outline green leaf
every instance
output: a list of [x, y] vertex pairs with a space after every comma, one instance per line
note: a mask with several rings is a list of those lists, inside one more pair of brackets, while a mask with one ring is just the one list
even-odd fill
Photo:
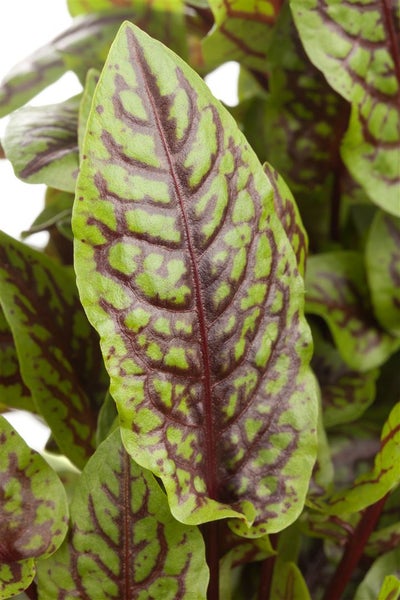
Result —
[[28, 230], [22, 232], [21, 237], [25, 238], [38, 232], [51, 230], [55, 227], [60, 230], [61, 229], [65, 232], [65, 222], [70, 223], [72, 211], [72, 207], [74, 198], [72, 194], [58, 190], [52, 189], [48, 189], [46, 193], [46, 200], [45, 207], [43, 210], [34, 221]]
[[337, 347], [344, 361], [354, 370], [364, 372], [374, 368], [385, 362], [388, 358], [399, 346], [399, 341], [382, 330], [371, 314], [370, 303], [362, 255], [351, 251], [340, 251], [330, 253], [315, 255], [309, 258], [307, 263], [306, 284], [307, 293], [306, 300], [306, 310], [323, 318], [329, 327]]
[[279, 11], [277, 3], [272, 0], [236, 0], [229, 2], [222, 0], [210, 0], [209, 4], [215, 18], [215, 25], [208, 36], [203, 40], [203, 50], [205, 61], [210, 68], [214, 68], [227, 61], [237, 61], [246, 66], [264, 72], [266, 68], [266, 59], [269, 39]]
[[[122, 16], [125, 11], [125, 17], [119, 18], [120, 25], [125, 18], [133, 22], [139, 27], [150, 35], [163, 42], [183, 58], [187, 57], [188, 51], [186, 35], [186, 29], [183, 0], [68, 0], [68, 9], [73, 16], [94, 13], [114, 15], [119, 12]], [[103, 66], [94, 64], [91, 66]]]
[[270, 600], [312, 600], [309, 591], [301, 573], [296, 563], [300, 548], [300, 534], [297, 522], [279, 535], [277, 554], [274, 564], [272, 582], [270, 596]]
[[101, 68], [107, 56], [110, 45], [122, 21], [133, 17], [132, 9], [128, 10], [115, 10], [107, 12], [76, 18], [68, 29], [49, 43], [38, 50], [13, 68], [8, 75], [4, 78], [0, 87], [0, 117], [4, 116], [23, 105], [69, 70], [75, 71], [79, 78], [84, 82], [88, 68]]
[[16, 175], [22, 180], [31, 183], [42, 183], [69, 192], [74, 192], [78, 166], [78, 153], [77, 130], [80, 95], [60, 104], [37, 107], [29, 107], [21, 109], [11, 116], [7, 127], [4, 139], [4, 147], [6, 156], [12, 164]]
[[400, 483], [400, 401], [392, 409], [382, 430], [380, 448], [375, 457], [374, 465], [372, 469], [358, 477], [350, 488], [337, 491], [328, 498], [321, 500], [316, 499], [314, 505], [318, 507], [324, 512], [333, 515], [343, 515], [358, 512], [378, 501]]
[[379, 211], [376, 215], [369, 233], [366, 249], [366, 256], [367, 276], [371, 291], [372, 303], [376, 317], [386, 330], [395, 335], [400, 337], [400, 219]]
[[280, 529], [296, 518], [301, 509], [316, 451], [316, 396], [309, 367], [310, 333], [303, 316], [303, 285], [292, 249], [274, 211], [273, 190], [261, 166], [229, 114], [211, 94], [204, 82], [177, 56], [133, 26], [125, 24], [116, 39], [97, 87], [90, 116], [73, 217], [76, 268], [82, 303], [102, 339], [102, 351], [112, 380], [111, 393], [118, 406], [124, 443], [136, 461], [163, 480], [174, 517], [191, 524], [238, 515], [259, 525], [257, 536]]
[[128, 455], [121, 444], [120, 431], [116, 430], [99, 447], [84, 469], [71, 504], [72, 531], [63, 547], [47, 561], [42, 561], [38, 566], [38, 581], [41, 600], [70, 599], [78, 597], [84, 600], [96, 600], [100, 597], [107, 598], [149, 600], [153, 599], [174, 600], [200, 600], [205, 598], [208, 581], [208, 570], [205, 560], [204, 542], [198, 529], [178, 523], [170, 514], [166, 497], [151, 473], [141, 469]]
[[62, 58], [53, 45], [50, 44], [39, 49], [14, 67], [1, 82], [0, 87], [0, 117], [4, 116], [23, 105], [35, 96], [47, 86], [59, 79], [66, 72]]
[[274, 191], [274, 201], [276, 213], [283, 227], [295, 253], [300, 274], [304, 277], [305, 269], [305, 265], [308, 249], [308, 238], [301, 219], [300, 214], [292, 194], [282, 177], [278, 173], [270, 164], [266, 163], [263, 165], [264, 171], [268, 178]]
[[137, 10], [139, 15], [144, 6], [150, 6], [155, 10], [167, 12], [181, 12], [183, 5], [183, 0], [99, 0], [67, 0], [69, 13], [73, 16], [118, 8], [133, 8]]
[[0, 599], [8, 598], [27, 588], [35, 575], [35, 566], [34, 559], [49, 556], [61, 545], [67, 531], [68, 513], [67, 501], [63, 486], [55, 473], [37, 453], [29, 448], [4, 417], [0, 416], [0, 443], [1, 447], [0, 460]]
[[1, 561], [0, 566], [0, 600], [6, 600], [10, 598], [15, 598], [15, 595], [28, 588], [35, 576], [36, 571], [34, 559], [27, 559], [10, 563]]
[[279, 560], [279, 554], [278, 556], [278, 560], [275, 565], [274, 574], [270, 596], [270, 600], [311, 600], [311, 596], [300, 570], [296, 564], [292, 562], [287, 562], [283, 560]]
[[87, 74], [83, 93], [79, 109], [78, 126], [78, 140], [79, 152], [82, 152], [83, 141], [86, 130], [86, 126], [90, 111], [94, 92], [100, 76], [100, 72], [96, 69], [90, 69]]
[[374, 369], [361, 373], [348, 367], [333, 344], [324, 338], [317, 327], [312, 327], [314, 346], [314, 356], [311, 364], [317, 377], [321, 389], [324, 426], [328, 428], [336, 425], [353, 421], [360, 417], [375, 399], [376, 389], [376, 381], [379, 375], [379, 369]]
[[380, 557], [375, 561], [365, 577], [357, 589], [354, 600], [398, 600], [400, 593], [400, 548], [397, 549]]
[[0, 406], [21, 409], [35, 412], [33, 401], [29, 390], [23, 381], [20, 373], [19, 362], [13, 336], [10, 328], [3, 312], [0, 307]]
[[311, 61], [322, 71], [331, 86], [352, 104], [350, 124], [342, 146], [342, 155], [345, 163], [354, 178], [361, 184], [374, 202], [392, 214], [400, 216], [400, 182], [399, 159], [400, 125], [400, 61], [398, 49], [399, 23], [396, 12], [396, 3], [377, 0], [344, 3], [340, 0], [291, 0], [293, 13], [302, 41]]
[[45, 418], [63, 452], [78, 466], [82, 467], [95, 448], [97, 408], [102, 401], [108, 387], [99, 348], [97, 335], [87, 321], [79, 300], [72, 270], [58, 266], [45, 256], [1, 233], [0, 238], [0, 301], [14, 336], [23, 380], [30, 390], [39, 411]]

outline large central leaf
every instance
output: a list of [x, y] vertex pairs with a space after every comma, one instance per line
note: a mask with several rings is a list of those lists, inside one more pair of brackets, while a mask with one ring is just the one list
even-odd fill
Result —
[[231, 117], [213, 97], [201, 79], [177, 56], [132, 25], [123, 26], [113, 46], [96, 91], [89, 119], [73, 219], [76, 267], [81, 298], [90, 319], [101, 335], [103, 353], [112, 381], [111, 392], [118, 405], [124, 443], [137, 462], [162, 478], [174, 516], [193, 524], [240, 514], [260, 525], [258, 534], [283, 528], [300, 513], [315, 455], [316, 401], [309, 372], [310, 336], [303, 315], [303, 286], [292, 247], [274, 211], [273, 189], [261, 166]]

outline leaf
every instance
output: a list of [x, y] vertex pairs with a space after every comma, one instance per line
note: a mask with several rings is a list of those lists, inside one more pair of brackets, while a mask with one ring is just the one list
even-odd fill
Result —
[[300, 570], [297, 565], [292, 562], [287, 562], [282, 560], [278, 560], [275, 565], [274, 574], [270, 598], [272, 600], [311, 600], [310, 594]]
[[310, 59], [323, 73], [332, 87], [352, 104], [350, 124], [341, 150], [344, 162], [355, 179], [361, 184], [374, 202], [394, 215], [400, 216], [400, 177], [399, 164], [400, 120], [400, 56], [398, 46], [400, 25], [396, 12], [396, 2], [389, 0], [364, 0], [346, 3], [335, 0], [290, 0], [293, 13], [303, 44]]
[[116, 39], [97, 88], [90, 117], [73, 216], [73, 228], [76, 238], [75, 263], [82, 303], [101, 337], [103, 354], [112, 380], [111, 393], [118, 405], [124, 444], [137, 462], [163, 480], [174, 516], [189, 525], [242, 514], [248, 522], [260, 524], [257, 536], [283, 527], [299, 515], [315, 455], [316, 397], [308, 365], [310, 348], [309, 331], [302, 314], [303, 288], [291, 247], [274, 211], [273, 192], [260, 164], [229, 115], [215, 99], [201, 79], [178, 56], [127, 23]]
[[397, 600], [400, 594], [400, 548], [397, 549], [380, 557], [375, 561], [365, 577], [357, 589], [354, 600]]
[[208, 581], [208, 570], [205, 560], [204, 542], [198, 529], [180, 524], [170, 514], [166, 497], [151, 473], [141, 469], [128, 455], [121, 444], [120, 431], [116, 430], [97, 450], [85, 467], [71, 503], [71, 515], [72, 531], [63, 547], [54, 556], [38, 565], [38, 581], [41, 600], [69, 599], [78, 597], [83, 600], [103, 598], [133, 599], [198, 600], [205, 598]]
[[33, 401], [29, 390], [23, 381], [20, 372], [18, 357], [12, 333], [4, 314], [0, 307], [0, 397], [1, 405], [14, 408], [35, 412]]
[[182, 0], [152, 0], [152, 3], [147, 0], [67, 0], [69, 13], [73, 16], [90, 13], [119, 8], [133, 8], [139, 11], [140, 15], [141, 5], [151, 7], [152, 5], [153, 9], [166, 12], [179, 12], [182, 10], [183, 2]]
[[33, 580], [36, 572], [35, 563], [33, 559], [25, 559], [27, 560], [16, 561], [12, 563], [0, 562], [0, 600], [6, 600], [10, 598], [15, 598], [15, 595], [21, 592], [29, 586]]
[[78, 112], [80, 96], [55, 105], [24, 108], [11, 115], [4, 138], [4, 147], [7, 157], [12, 164], [16, 175], [22, 180], [31, 183], [42, 183], [69, 192], [75, 192], [75, 183], [78, 170], [78, 151], [77, 134]]
[[46, 203], [44, 208], [27, 231], [22, 232], [21, 237], [25, 238], [38, 232], [44, 231], [48, 231], [56, 227], [59, 229], [65, 230], [65, 221], [71, 222], [72, 207], [74, 198], [72, 194], [58, 190], [52, 189], [48, 189], [46, 195]]
[[3, 80], [0, 89], [0, 117], [4, 116], [23, 105], [50, 84], [57, 80], [68, 70], [73, 70], [83, 82], [89, 67], [101, 68], [105, 60], [112, 41], [122, 21], [133, 17], [132, 10], [112, 10], [114, 11], [75, 18], [70, 28], [15, 66]]
[[1, 446], [0, 461], [0, 599], [8, 598], [27, 588], [35, 575], [34, 558], [50, 556], [61, 545], [67, 531], [68, 513], [67, 501], [63, 486], [54, 472], [36, 452], [31, 450], [6, 420], [0, 414], [0, 442]]
[[[348, 105], [327, 83], [325, 78], [312, 64], [305, 53], [295, 27], [288, 3], [284, 3], [281, 9], [267, 56], [269, 93], [265, 101], [263, 118], [264, 124], [263, 155], [285, 178], [290, 188], [297, 198], [298, 194], [308, 195], [325, 185], [334, 186], [334, 177], [340, 177], [340, 162], [339, 147], [349, 119]], [[257, 119], [255, 130], [259, 136], [259, 119]]]
[[371, 291], [372, 303], [376, 317], [385, 329], [394, 335], [400, 336], [400, 219], [379, 211], [376, 215], [369, 233], [366, 249], [366, 256], [367, 276]]
[[266, 70], [266, 58], [269, 39], [279, 12], [280, 3], [273, 0], [235, 0], [228, 2], [224, 0], [208, 0], [215, 19], [215, 26], [203, 41], [203, 52], [205, 60], [210, 68], [214, 68], [227, 61], [237, 61], [248, 67], [262, 72]]
[[0, 89], [0, 117], [4, 116], [23, 105], [45, 88], [47, 86], [58, 80], [64, 73], [65, 69], [62, 58], [57, 51], [55, 47], [50, 44], [39, 49], [14, 67], [1, 82]]
[[97, 336], [87, 321], [79, 300], [72, 270], [57, 265], [45, 256], [1, 233], [0, 238], [0, 301], [14, 336], [23, 380], [31, 392], [37, 407], [46, 420], [63, 452], [78, 466], [82, 467], [95, 448], [97, 408], [104, 397], [108, 386], [99, 349]]
[[[188, 49], [187, 45], [184, 6], [183, 0], [68, 0], [68, 9], [73, 16], [94, 13], [113, 15], [117, 12], [125, 11], [127, 16], [120, 18], [120, 25], [126, 19], [133, 22], [139, 27], [150, 35], [163, 42], [183, 58], [187, 57]], [[92, 65], [101, 68], [103, 65]]]
[[78, 139], [79, 153], [81, 154], [86, 127], [91, 107], [94, 92], [100, 76], [100, 72], [96, 69], [90, 69], [87, 74], [83, 93], [79, 109], [78, 126]]
[[335, 347], [321, 335], [317, 327], [312, 327], [314, 346], [314, 356], [311, 364], [318, 379], [321, 389], [324, 426], [328, 428], [336, 425], [353, 421], [360, 417], [364, 412], [375, 400], [376, 388], [376, 381], [379, 375], [379, 369], [374, 369], [361, 373], [348, 367]]
[[367, 291], [367, 286], [362, 255], [351, 251], [339, 251], [330, 253], [315, 255], [309, 258], [307, 263], [306, 286], [307, 291], [306, 302], [306, 310], [323, 318], [329, 327], [337, 347], [344, 361], [354, 370], [364, 372], [374, 368], [385, 362], [388, 358], [399, 346], [399, 341], [387, 334], [374, 319], [370, 309], [370, 302]]
[[314, 505], [328, 514], [341, 516], [360, 511], [373, 504], [382, 498], [396, 486], [400, 483], [400, 401], [392, 409], [382, 431], [379, 451], [376, 455], [373, 468], [368, 472], [358, 477], [350, 488], [337, 491], [328, 498], [322, 500], [316, 499]]
[[291, 192], [282, 177], [267, 163], [263, 164], [264, 172], [268, 178], [274, 191], [274, 203], [276, 213], [283, 227], [295, 253], [300, 274], [304, 277], [305, 269], [305, 265], [308, 249], [308, 241], [307, 234], [303, 226], [297, 206]]
[[312, 600], [306, 584], [300, 571], [296, 563], [300, 548], [300, 534], [297, 523], [279, 534], [277, 554], [274, 564], [272, 582], [270, 594], [270, 600]]

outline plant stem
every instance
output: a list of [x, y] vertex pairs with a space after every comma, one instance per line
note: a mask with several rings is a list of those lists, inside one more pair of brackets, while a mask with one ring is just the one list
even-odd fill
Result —
[[38, 596], [36, 583], [34, 582], [33, 581], [27, 589], [25, 589], [25, 595], [31, 600], [38, 600]]
[[364, 512], [353, 534], [349, 539], [347, 543], [341, 560], [335, 572], [324, 596], [323, 600], [339, 600], [343, 597], [343, 593], [364, 551], [365, 546], [378, 521], [388, 495], [386, 495], [376, 503], [368, 507]]
[[218, 521], [206, 523], [203, 527], [203, 535], [206, 547], [206, 559], [210, 573], [210, 579], [207, 594], [207, 600], [219, 600], [219, 542], [219, 523]]
[[[275, 554], [264, 560], [261, 566], [260, 580], [258, 592], [258, 596], [259, 600], [268, 600], [270, 596], [274, 569], [276, 558]], [[271, 534], [270, 538], [271, 545], [275, 550], [277, 546], [278, 535], [276, 534]]]

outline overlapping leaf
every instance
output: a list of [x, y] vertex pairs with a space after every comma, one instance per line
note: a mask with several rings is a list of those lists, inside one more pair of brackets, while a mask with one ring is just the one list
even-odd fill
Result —
[[3, 80], [0, 86], [0, 118], [23, 105], [50, 84], [54, 82], [68, 70], [74, 70], [83, 82], [87, 71], [91, 67], [101, 68], [105, 60], [112, 41], [122, 21], [133, 17], [132, 9], [128, 10], [115, 10], [76, 18], [70, 28], [17, 65], [12, 70]]
[[113, 0], [67, 0], [68, 8], [72, 16], [96, 12], [118, 8], [133, 8], [139, 11], [139, 15], [143, 5], [149, 11], [151, 7], [154, 10], [162, 11], [166, 13], [181, 12], [183, 5], [183, 0]]
[[303, 49], [288, 6], [286, 3], [281, 10], [268, 53], [269, 94], [265, 102], [263, 121], [265, 133], [264, 146], [264, 155], [285, 178], [296, 197], [299, 193], [308, 194], [327, 184], [328, 177], [333, 185], [332, 173], [339, 179], [339, 144], [348, 124], [349, 112], [346, 108], [347, 103], [336, 93], [330, 87], [323, 76], [310, 62]]
[[205, 560], [204, 543], [199, 529], [180, 524], [171, 516], [166, 497], [153, 476], [139, 467], [127, 454], [121, 443], [120, 433], [117, 429], [97, 450], [84, 469], [71, 504], [72, 531], [63, 547], [47, 561], [43, 561], [38, 567], [40, 600], [70, 599], [78, 597], [82, 600], [96, 600], [100, 598], [132, 599], [199, 600], [205, 598], [208, 580], [208, 570]]
[[74, 192], [79, 160], [78, 155], [77, 126], [80, 95], [57, 105], [23, 108], [12, 115], [9, 122], [4, 139], [4, 147], [7, 157], [12, 164], [16, 175], [24, 181], [32, 183], [42, 183], [69, 192]]
[[67, 501], [63, 486], [55, 473], [37, 453], [30, 449], [4, 418], [0, 415], [0, 443], [1, 447], [0, 460], [0, 599], [8, 598], [27, 588], [35, 575], [34, 559], [51, 555], [60, 546], [67, 531], [68, 515]]
[[0, 308], [0, 407], [9, 407], [34, 411], [34, 407], [31, 395], [29, 390], [23, 381], [20, 372], [18, 357], [12, 333], [4, 314]]
[[[374, 312], [382, 326], [396, 336], [400, 336], [400, 218], [393, 217], [380, 211], [375, 218], [369, 234], [366, 251], [367, 275], [370, 287]], [[400, 146], [399, 148], [399, 168], [400, 166]]]
[[174, 516], [185, 522], [194, 523], [243, 514], [249, 522], [259, 523], [258, 535], [283, 527], [299, 515], [315, 455], [316, 402], [313, 381], [308, 368], [310, 336], [302, 314], [303, 289], [292, 248], [275, 214], [272, 188], [256, 158], [228, 113], [214, 100], [204, 82], [175, 55], [131, 25], [122, 27], [106, 64], [93, 101], [73, 218], [76, 247], [75, 261], [82, 303], [102, 338], [102, 349], [112, 381], [111, 390], [120, 414], [124, 444], [137, 461], [163, 479]]
[[399, 159], [400, 127], [400, 58], [399, 43], [400, 25], [396, 0], [362, 0], [346, 3], [336, 0], [290, 0], [294, 15], [302, 41], [311, 61], [322, 71], [332, 87], [352, 104], [351, 120], [342, 149], [342, 155], [349, 170], [357, 181], [361, 183], [372, 200], [377, 204], [394, 215], [400, 216], [400, 182]]
[[73, 274], [70, 269], [59, 267], [46, 257], [5, 235], [0, 233], [0, 301], [12, 331], [16, 346], [23, 380], [30, 390], [38, 409], [47, 421], [61, 449], [77, 466], [83, 466], [95, 447], [97, 407], [102, 401], [107, 389], [107, 383], [102, 364], [97, 337], [87, 321], [79, 301]]
[[357, 589], [354, 600], [397, 600], [400, 595], [400, 550], [396, 549], [389, 553], [385, 554], [377, 559], [373, 564], [365, 577]]
[[274, 203], [276, 213], [283, 227], [295, 253], [300, 274], [304, 277], [308, 246], [308, 241], [307, 234], [303, 226], [298, 209], [292, 194], [282, 177], [267, 162], [263, 166], [265, 172], [271, 184], [274, 191]]
[[250, 68], [265, 72], [266, 68], [266, 58], [269, 38], [273, 30], [273, 26], [279, 13], [280, 3], [274, 0], [210, 0], [209, 4], [213, 12], [215, 22], [215, 26], [203, 42], [204, 56], [207, 64], [213, 68], [227, 61], [236, 60]]
[[375, 398], [376, 388], [376, 381], [379, 374], [379, 369], [373, 369], [362, 373], [351, 369], [343, 360], [337, 350], [329, 341], [325, 340], [315, 326], [313, 330], [314, 351], [312, 366], [320, 384], [322, 400], [323, 418], [325, 427], [331, 427], [335, 425], [356, 420], [371, 405]]
[[397, 403], [392, 410], [382, 430], [380, 448], [375, 457], [373, 468], [356, 479], [351, 487], [336, 492], [323, 501], [315, 500], [315, 505], [325, 512], [332, 515], [344, 515], [357, 512], [373, 504], [382, 498], [400, 483], [400, 403]]
[[308, 312], [318, 315], [326, 320], [342, 358], [352, 369], [363, 372], [383, 364], [399, 345], [397, 340], [385, 332], [374, 319], [371, 314], [369, 297], [362, 255], [355, 252], [344, 251], [311, 256], [307, 263], [306, 286], [307, 291], [306, 306]]

